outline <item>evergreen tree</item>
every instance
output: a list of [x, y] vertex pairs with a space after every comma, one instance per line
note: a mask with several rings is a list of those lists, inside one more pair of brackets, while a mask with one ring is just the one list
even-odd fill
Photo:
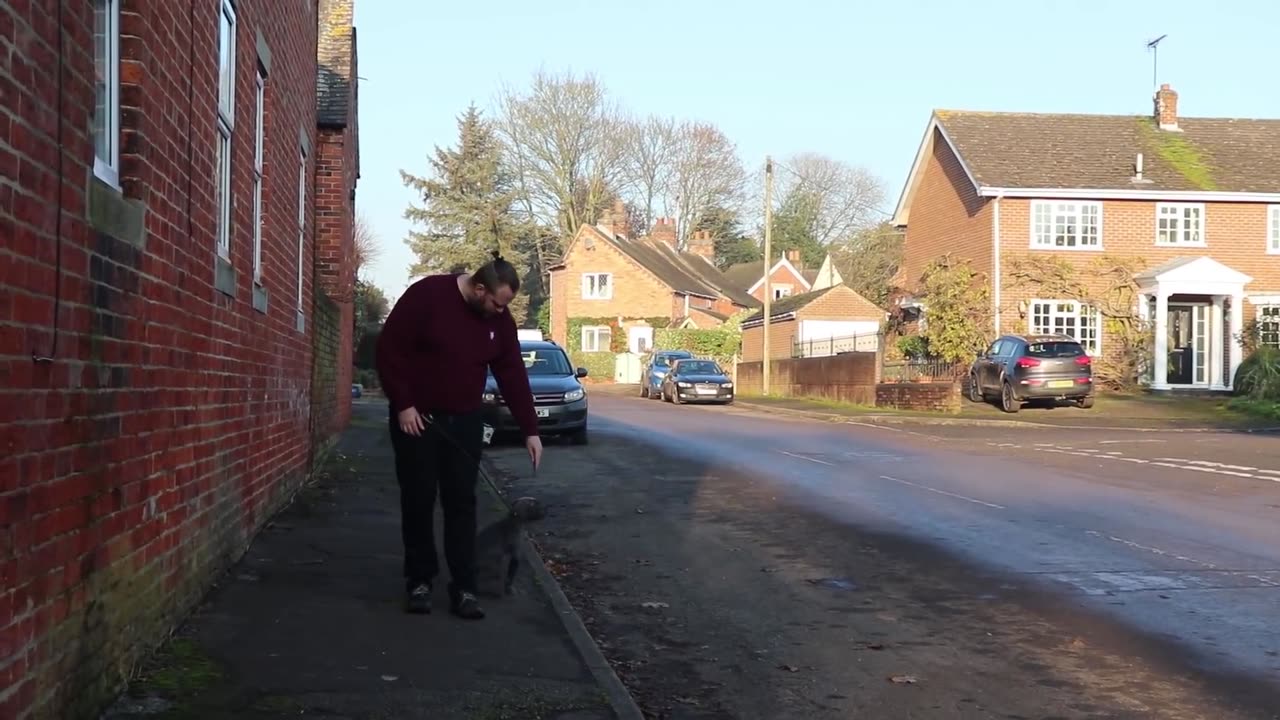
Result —
[[[432, 178], [417, 177], [401, 171], [402, 181], [422, 196], [422, 206], [410, 205], [404, 216], [423, 229], [411, 231], [406, 242], [418, 259], [410, 266], [410, 275], [414, 277], [463, 269], [474, 270], [489, 260], [494, 248], [519, 269], [527, 268], [530, 228], [513, 214], [513, 207], [517, 197], [515, 186], [503, 163], [502, 147], [490, 124], [473, 104], [458, 119], [459, 138], [456, 147], [447, 149], [437, 148], [431, 161]], [[517, 323], [522, 323], [528, 306], [528, 294], [522, 291], [510, 305]]]

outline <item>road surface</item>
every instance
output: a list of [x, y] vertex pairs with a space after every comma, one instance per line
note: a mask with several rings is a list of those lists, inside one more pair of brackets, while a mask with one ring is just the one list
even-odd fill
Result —
[[592, 390], [592, 445], [549, 448], [539, 477], [530, 477], [520, 449], [499, 448], [490, 452], [518, 492], [539, 495], [553, 510], [534, 535], [614, 665], [655, 718], [1274, 718], [1280, 712], [1280, 437], [1222, 433], [1148, 433], [915, 426], [874, 427], [825, 423], [740, 408], [675, 406]]

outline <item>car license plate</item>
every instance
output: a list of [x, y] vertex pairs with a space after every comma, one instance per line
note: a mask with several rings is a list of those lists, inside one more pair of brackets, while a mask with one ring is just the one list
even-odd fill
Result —
[[535, 410], [537, 418], [545, 418], [549, 417], [549, 408], [536, 408]]
[[699, 394], [715, 394], [719, 389], [715, 386], [698, 386], [695, 391]]
[[1048, 383], [1048, 387], [1053, 388], [1068, 388], [1073, 386], [1074, 382], [1070, 380], [1058, 380], [1056, 381], [1052, 381]]
[[494, 434], [494, 428], [486, 423], [483, 427], [483, 443], [486, 445], [490, 445]]

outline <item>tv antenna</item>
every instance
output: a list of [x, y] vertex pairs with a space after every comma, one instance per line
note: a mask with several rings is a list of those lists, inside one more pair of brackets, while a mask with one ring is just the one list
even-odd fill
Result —
[[1158, 85], [1158, 46], [1161, 41], [1168, 37], [1166, 33], [1157, 38], [1148, 42], [1146, 45], [1147, 49], [1152, 52], [1153, 58], [1153, 91], [1157, 89]]

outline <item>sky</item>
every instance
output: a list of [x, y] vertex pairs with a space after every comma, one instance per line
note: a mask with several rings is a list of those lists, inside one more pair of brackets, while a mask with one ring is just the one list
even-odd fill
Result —
[[1181, 116], [1280, 118], [1280, 44], [1273, 41], [1280, 24], [1280, 2], [1230, 0], [1217, 4], [1187, 0], [871, 0], [630, 0], [487, 0], [355, 0], [359, 48], [361, 173], [356, 203], [381, 244], [380, 258], [364, 275], [395, 300], [407, 285], [412, 255], [403, 242], [411, 226], [402, 213], [416, 198], [401, 182], [399, 170], [426, 175], [434, 148], [454, 145], [457, 117], [471, 102], [488, 111], [502, 86], [524, 87], [536, 71], [594, 73], [618, 102], [639, 115], [654, 113], [715, 123], [735, 142], [748, 170], [758, 170], [768, 154], [779, 160], [797, 152], [817, 152], [866, 168], [885, 184], [885, 213], [893, 209], [933, 108], [1004, 111], [1143, 114], [1152, 112], [1153, 58], [1145, 43], [1161, 35], [1157, 79], [1178, 91]]

